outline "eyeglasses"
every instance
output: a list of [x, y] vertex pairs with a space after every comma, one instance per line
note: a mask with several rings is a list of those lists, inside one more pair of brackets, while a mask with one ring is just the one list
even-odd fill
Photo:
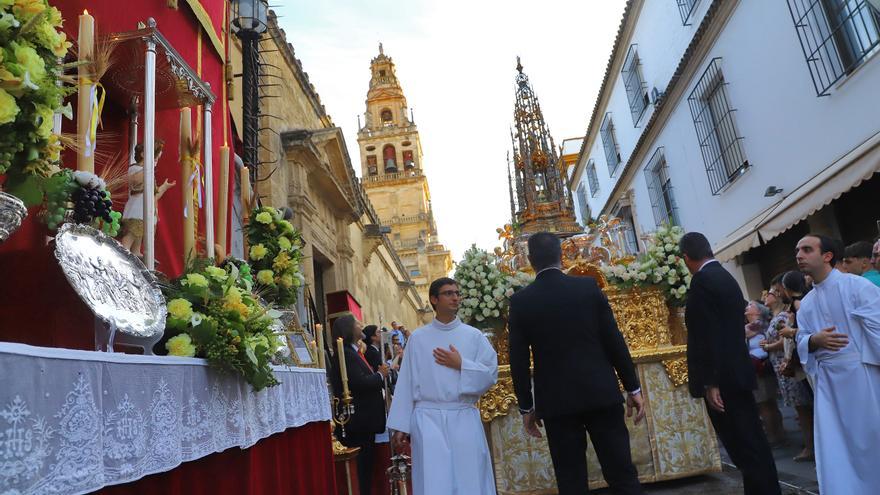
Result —
[[445, 290], [447, 291], [443, 291], [439, 292], [440, 295], [448, 297], [455, 296], [460, 297], [462, 293], [458, 290]]
[[876, 259], [880, 258], [880, 252], [873, 252], [871, 258], [872, 259]]

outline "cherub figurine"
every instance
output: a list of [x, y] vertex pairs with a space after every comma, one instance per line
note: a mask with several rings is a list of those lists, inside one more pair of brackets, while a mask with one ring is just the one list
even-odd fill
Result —
[[[144, 149], [143, 144], [137, 144], [135, 148], [135, 158], [136, 162], [129, 167], [128, 174], [129, 197], [124, 208], [122, 219], [122, 235], [121, 244], [135, 256], [142, 257], [142, 246], [144, 234], [143, 190], [144, 186], [144, 169], [143, 165], [144, 157]], [[167, 190], [176, 185], [176, 181], [170, 181], [166, 179], [163, 184], [155, 188], [155, 198], [157, 203]], [[154, 169], [161, 157], [164, 147], [164, 140], [155, 140], [155, 152]], [[156, 221], [158, 224], [158, 210], [156, 209]]]

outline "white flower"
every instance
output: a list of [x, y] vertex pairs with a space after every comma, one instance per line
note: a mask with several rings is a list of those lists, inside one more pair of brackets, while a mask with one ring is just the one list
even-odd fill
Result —
[[497, 305], [495, 301], [490, 301], [485, 305], [489, 308], [492, 309], [496, 308]]
[[483, 308], [482, 311], [483, 316], [485, 316], [487, 317], [491, 315], [491, 310], [488, 308]]
[[504, 295], [508, 297], [511, 297], [515, 292], [513, 288], [509, 288], [505, 291]]
[[500, 316], [500, 313], [497, 309], [492, 312], [492, 316], [497, 318], [498, 317]]

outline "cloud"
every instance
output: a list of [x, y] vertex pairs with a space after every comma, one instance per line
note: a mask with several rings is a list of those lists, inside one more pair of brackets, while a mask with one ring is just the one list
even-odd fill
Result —
[[357, 117], [364, 112], [369, 79], [369, 62], [378, 52], [378, 43], [383, 41], [386, 54], [392, 57], [419, 130], [440, 238], [457, 258], [473, 243], [489, 250], [498, 244], [495, 228], [509, 222], [510, 212], [505, 155], [511, 148], [509, 129], [512, 124], [516, 55], [521, 56], [557, 146], [566, 138], [584, 135], [623, 10], [624, 0], [583, 1], [575, 2], [558, 0], [501, 2], [472, 0], [428, 1], [394, 1], [390, 0], [317, 2], [296, 0], [276, 8], [281, 24], [335, 123], [343, 129], [352, 158], [358, 162]]

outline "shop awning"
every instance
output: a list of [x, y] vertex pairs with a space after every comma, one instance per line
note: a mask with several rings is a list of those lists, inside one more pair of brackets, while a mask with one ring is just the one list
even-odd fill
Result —
[[714, 249], [717, 260], [727, 261], [748, 250], [774, 238], [836, 199], [880, 170], [880, 132], [871, 137], [849, 153], [822, 170], [786, 196], [778, 203], [764, 210], [716, 244]]

